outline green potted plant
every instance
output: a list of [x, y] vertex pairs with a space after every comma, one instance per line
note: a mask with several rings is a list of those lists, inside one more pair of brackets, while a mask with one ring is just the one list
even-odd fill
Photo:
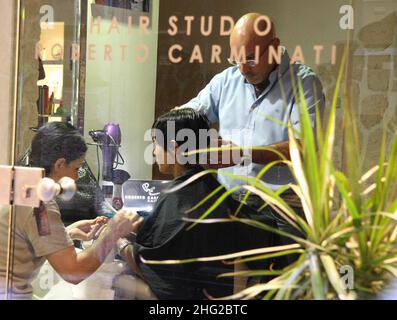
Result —
[[[362, 175], [358, 166], [359, 152], [356, 123], [345, 93], [343, 93], [342, 106], [344, 110], [344, 150], [347, 161], [343, 171], [335, 166], [333, 158], [336, 123], [336, 106], [345, 69], [345, 57], [341, 63], [329, 117], [324, 130], [319, 125], [315, 133], [312, 128], [300, 83], [295, 93], [302, 105], [301, 124], [301, 132], [295, 132], [289, 127], [291, 161], [283, 159], [266, 166], [256, 178], [229, 175], [231, 179], [242, 179], [246, 181], [245, 189], [263, 198], [265, 202], [280, 213], [283, 217], [306, 235], [304, 238], [294, 236], [255, 221], [238, 218], [238, 212], [229, 218], [292, 238], [297, 244], [280, 247], [237, 253], [220, 257], [199, 257], [195, 259], [175, 261], [147, 261], [147, 263], [188, 263], [194, 261], [201, 261], [234, 259], [233, 264], [294, 253], [298, 253], [299, 257], [296, 261], [282, 270], [244, 271], [225, 274], [220, 276], [233, 276], [276, 275], [272, 280], [249, 287], [226, 299], [248, 299], [260, 296], [266, 299], [354, 299], [376, 295], [388, 285], [389, 281], [397, 276], [397, 135], [393, 138], [389, 152], [386, 152], [386, 135], [380, 148], [378, 165]], [[271, 167], [282, 162], [289, 166], [296, 179], [296, 184], [290, 185], [275, 192], [261, 184], [259, 178]], [[279, 195], [288, 187], [292, 188], [299, 197], [304, 211], [304, 218], [300, 217]], [[191, 227], [210, 215], [214, 208], [236, 189], [231, 189], [220, 195], [219, 188], [209, 196], [198, 203], [196, 207], [201, 205], [211, 197], [217, 195], [219, 199]], [[216, 170], [208, 170], [199, 174], [196, 178], [204, 174], [214, 174]], [[299, 145], [296, 136], [300, 139]]]

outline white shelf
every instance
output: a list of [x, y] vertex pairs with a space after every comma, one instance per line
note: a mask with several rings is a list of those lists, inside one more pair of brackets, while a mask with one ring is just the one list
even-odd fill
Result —
[[62, 65], [64, 64], [63, 60], [46, 60], [42, 61], [43, 65]]

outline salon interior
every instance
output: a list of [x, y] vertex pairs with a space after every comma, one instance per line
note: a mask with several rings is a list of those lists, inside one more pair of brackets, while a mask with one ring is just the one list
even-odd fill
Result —
[[[65, 227], [78, 221], [106, 217], [110, 221], [118, 210], [136, 211], [145, 219], [149, 217], [160, 195], [172, 181], [173, 176], [160, 172], [153, 159], [152, 125], [158, 117], [193, 98], [219, 73], [229, 67], [229, 37], [236, 22], [246, 13], [259, 12], [273, 21], [279, 38], [290, 54], [312, 69], [321, 82], [325, 98], [324, 117], [329, 117], [332, 109], [336, 127], [333, 154], [335, 166], [346, 167], [349, 161], [344, 148], [344, 111], [341, 106], [345, 98], [349, 99], [357, 119], [356, 132], [360, 139], [360, 165], [366, 173], [379, 162], [379, 148], [385, 139], [390, 147], [397, 122], [397, 2], [393, 0], [215, 0], [186, 1], [180, 0], [2, 0], [3, 7], [0, 13], [2, 24], [0, 53], [3, 66], [0, 79], [2, 124], [0, 131], [3, 146], [0, 155], [0, 165], [7, 169], [28, 166], [32, 140], [41, 126], [54, 122], [70, 123], [84, 136], [87, 148], [85, 161], [79, 169], [72, 198], [56, 198]], [[43, 264], [32, 282], [34, 300], [64, 299], [89, 300], [138, 300], [155, 298], [147, 285], [136, 276], [114, 248], [93, 275], [78, 284], [70, 284], [60, 277], [48, 261]], [[78, 252], [94, 246], [96, 239], [73, 241]], [[349, 63], [343, 83], [337, 81], [345, 52]], [[234, 295], [248, 286], [236, 277], [234, 281]], [[14, 207], [9, 193], [1, 196], [4, 205]], [[17, 185], [4, 174], [1, 179], [13, 189]], [[342, 86], [344, 94], [335, 99], [334, 92], [338, 85]], [[12, 278], [12, 268], [7, 263], [7, 275]], [[14, 233], [10, 234], [8, 238], [8, 247]], [[10, 253], [0, 256], [9, 259]]]

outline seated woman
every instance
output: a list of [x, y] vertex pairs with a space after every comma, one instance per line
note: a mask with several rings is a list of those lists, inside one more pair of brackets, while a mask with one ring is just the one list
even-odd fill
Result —
[[[128, 213], [121, 211], [114, 216], [100, 234], [98, 240], [89, 248], [77, 254], [73, 245], [72, 238], [86, 240], [91, 238], [106, 221], [103, 217], [92, 220], [77, 222], [66, 229], [61, 220], [60, 211], [54, 199], [45, 204], [40, 210], [45, 210], [48, 220], [47, 232], [41, 232], [33, 208], [16, 206], [15, 215], [14, 262], [12, 266], [12, 286], [8, 292], [10, 299], [32, 299], [32, 288], [31, 283], [46, 259], [60, 276], [70, 283], [77, 284], [95, 272], [112, 249], [119, 238], [137, 230], [142, 220], [136, 213]], [[30, 166], [44, 168], [46, 176], [56, 181], [63, 177], [77, 178], [77, 172], [84, 160], [87, 148], [83, 138], [75, 128], [69, 124], [52, 122], [45, 125], [39, 129], [32, 142], [29, 160]], [[8, 229], [8, 205], [0, 209], [0, 262], [0, 299], [5, 294], [6, 282], [7, 243]]]
[[[186, 212], [220, 186], [215, 177], [207, 174], [176, 191], [161, 194], [150, 217], [146, 220], [138, 233], [134, 245], [124, 240], [119, 240], [119, 250], [134, 272], [142, 277], [158, 299], [205, 299], [209, 295], [215, 297], [227, 296], [233, 293], [233, 277], [216, 278], [220, 274], [233, 271], [233, 266], [217, 261], [180, 264], [144, 264], [140, 258], [151, 260], [185, 259], [214, 256], [259, 248], [272, 245], [272, 234], [241, 223], [222, 223], [198, 224], [189, 230], [185, 230], [193, 223], [182, 218], [198, 219], [217, 199], [216, 195], [204, 204], [188, 214]], [[183, 157], [182, 151], [198, 149], [200, 134], [208, 134], [209, 124], [205, 116], [189, 108], [185, 108], [171, 111], [157, 119], [153, 126], [154, 155], [160, 172], [173, 175], [174, 179], [171, 183], [170, 189], [177, 186], [203, 170], [195, 158]], [[239, 204], [229, 197], [217, 209], [208, 216], [209, 219], [228, 218], [234, 213]], [[256, 267], [263, 269], [268, 268], [268, 261], [261, 261]], [[244, 217], [248, 217], [248, 208], [244, 206]], [[226, 191], [224, 188], [217, 196]]]

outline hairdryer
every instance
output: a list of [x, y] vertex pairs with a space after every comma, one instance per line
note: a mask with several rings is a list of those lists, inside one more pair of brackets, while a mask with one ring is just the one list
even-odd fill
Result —
[[120, 146], [121, 140], [121, 133], [119, 125], [113, 123], [109, 123], [105, 125], [104, 130], [93, 130], [89, 131], [89, 135], [90, 135], [94, 142], [98, 143], [102, 151], [103, 166], [102, 173], [102, 177], [104, 181], [112, 181], [113, 177], [113, 166]]
[[121, 196], [121, 185], [131, 177], [126, 171], [120, 169], [116, 170], [114, 166], [115, 160], [117, 164], [120, 164], [116, 158], [118, 154], [122, 160], [121, 165], [125, 163], [122, 157], [119, 153], [119, 149], [121, 141], [121, 132], [118, 124], [110, 123], [105, 125], [104, 130], [95, 130], [89, 131], [89, 134], [94, 141], [99, 145], [102, 151], [103, 166], [102, 173], [102, 191], [105, 198], [111, 202], [114, 208], [118, 210], [122, 208], [123, 204]]

